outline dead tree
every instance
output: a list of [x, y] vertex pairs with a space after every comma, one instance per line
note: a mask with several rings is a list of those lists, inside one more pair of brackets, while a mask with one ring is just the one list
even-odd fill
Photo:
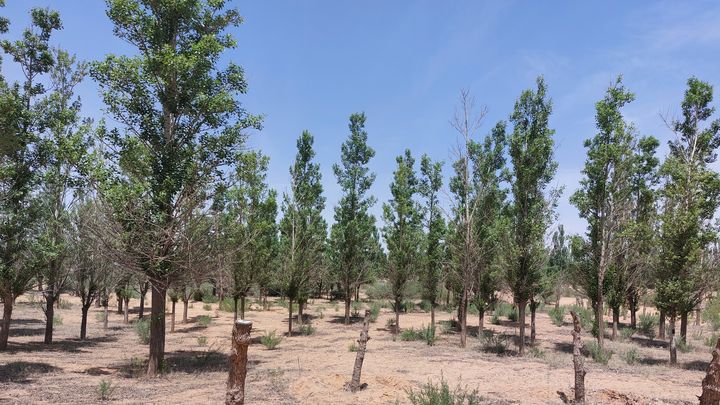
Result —
[[583, 356], [581, 352], [582, 347], [580, 322], [577, 314], [573, 311], [570, 312], [573, 320], [573, 329], [572, 333], [573, 339], [573, 360], [575, 381], [574, 398], [576, 403], [585, 403], [585, 377], [586, 373]]
[[232, 335], [232, 349], [230, 357], [230, 368], [226, 394], [226, 405], [243, 405], [245, 397], [245, 383], [247, 371], [247, 352], [250, 341], [250, 334], [253, 322], [245, 320], [239, 320], [235, 322]]
[[715, 405], [720, 404], [720, 340], [719, 338], [712, 353], [712, 359], [708, 367], [706, 376], [702, 382], [702, 395], [699, 397], [700, 405]]
[[370, 320], [370, 311], [366, 309], [363, 323], [363, 327], [361, 332], [360, 337], [357, 341], [359, 345], [356, 356], [353, 372], [352, 379], [348, 385], [348, 388], [352, 393], [364, 388], [367, 384], [360, 384], [361, 371], [365, 355], [368, 339], [369, 341], [368, 331]]

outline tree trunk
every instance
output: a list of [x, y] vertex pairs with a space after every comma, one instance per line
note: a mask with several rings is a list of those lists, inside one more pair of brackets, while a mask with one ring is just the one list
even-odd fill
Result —
[[240, 299], [240, 315], [241, 319], [245, 319], [245, 312], [246, 298], [245, 296], [241, 296]]
[[152, 295], [151, 302], [150, 336], [149, 349], [149, 357], [147, 373], [148, 376], [154, 376], [160, 373], [164, 366], [165, 329], [165, 316], [166, 286], [159, 284], [151, 286]]
[[683, 343], [687, 343], [687, 338], [688, 316], [688, 312], [684, 312], [681, 314], [680, 327], [680, 338]]
[[675, 315], [670, 315], [670, 346], [669, 344], [670, 351], [670, 365], [677, 365], [677, 345], [675, 333]]
[[660, 310], [659, 317], [659, 333], [658, 335], [659, 339], [664, 340], [666, 335], [665, 330], [665, 314], [664, 310]]
[[431, 328], [433, 332], [433, 336], [435, 332], [435, 310], [436, 304], [432, 303], [431, 304]]
[[107, 299], [103, 301], [103, 307], [104, 311], [103, 316], [103, 329], [106, 330], [108, 329], [109, 306], [109, 305], [108, 301]]
[[397, 298], [395, 301], [395, 333], [399, 333], [400, 329], [399, 318], [400, 320], [400, 309], [401, 303]]
[[619, 324], [619, 313], [620, 309], [618, 308], [612, 308], [613, 325], [612, 326], [612, 335], [611, 340], [614, 341], [617, 339]]
[[124, 323], [127, 324], [129, 323], [129, 298], [125, 298], [124, 313]]
[[598, 291], [596, 298], [596, 306], [595, 311], [597, 330], [597, 340], [599, 349], [602, 350], [604, 349], [604, 330], [605, 326], [604, 315], [604, 306], [602, 290], [602, 280], [599, 281], [601, 287]]
[[350, 306], [351, 298], [349, 294], [349, 290], [348, 289], [345, 299], [345, 313], [344, 324], [349, 326], [350, 322]]
[[244, 320], [235, 321], [232, 336], [232, 349], [230, 357], [230, 368], [226, 392], [226, 399], [225, 403], [228, 405], [243, 405], [245, 398], [245, 383], [247, 372], [247, 353], [250, 342], [250, 334], [252, 327], [252, 322]]
[[355, 292], [355, 301], [358, 302], [359, 302], [359, 296], [360, 286], [357, 286]]
[[349, 388], [351, 392], [355, 392], [360, 389], [364, 388], [365, 385], [360, 385], [361, 372], [366, 350], [368, 340], [370, 340], [368, 333], [370, 318], [370, 310], [366, 310], [363, 323], [363, 327], [358, 340], [358, 348], [353, 370], [352, 378], [349, 384]]
[[171, 303], [172, 307], [171, 308], [171, 327], [170, 331], [173, 332], [175, 331], [175, 325], [176, 305], [176, 301], [173, 300]]
[[188, 321], [188, 309], [189, 299], [187, 300], [183, 300], [183, 318], [182, 322], [185, 323], [189, 322]]
[[632, 329], [636, 329], [637, 327], [637, 319], [636, 315], [637, 311], [637, 307], [631, 307], [630, 312], [630, 326]]
[[580, 321], [578, 315], [573, 311], [570, 312], [573, 322], [573, 329], [572, 333], [573, 339], [573, 361], [575, 382], [574, 397], [575, 403], [585, 403], [585, 386], [584, 381], [586, 373], [584, 365], [584, 359], [581, 351], [582, 347]]
[[519, 348], [518, 355], [523, 356], [525, 352], [525, 320], [526, 312], [527, 300], [523, 300], [518, 303], [518, 307], [519, 317], [518, 315], [520, 337], [519, 342]]
[[701, 311], [699, 307], [695, 309], [694, 325], [699, 326], [701, 325]]
[[536, 337], [536, 321], [535, 323], [536, 315], [537, 303], [533, 300], [532, 299], [530, 303], [531, 317], [531, 334], [530, 338], [531, 344], [533, 344], [534, 345]]
[[3, 297], [3, 315], [2, 324], [0, 330], [0, 351], [3, 351], [7, 349], [11, 319], [14, 301], [14, 297], [8, 294]]
[[702, 380], [702, 393], [699, 399], [700, 401], [700, 405], [715, 405], [720, 404], [720, 339], [717, 340], [715, 348], [712, 353], [712, 359], [709, 365], [708, 365], [706, 377]]
[[[141, 319], [144, 317], [145, 297], [145, 295], [142, 291], [140, 294], [139, 313], [139, 317], [137, 318]], [[152, 314], [152, 310], [151, 308], [151, 312]], [[164, 307], [164, 302], [163, 305]]]
[[466, 348], [467, 338], [467, 315], [468, 297], [468, 293], [466, 288], [464, 287], [459, 308], [460, 337], [460, 345], [462, 348]]
[[117, 297], [117, 312], [118, 314], [122, 314], [123, 312], [123, 300], [121, 297]]
[[87, 329], [87, 318], [89, 309], [89, 305], [82, 305], [81, 312], [82, 312], [81, 325], [80, 336], [80, 340], [84, 340], [86, 339]]
[[234, 295], [233, 296], [233, 322], [236, 322], [238, 318], [238, 297]]
[[293, 302], [290, 298], [288, 301], [288, 336], [291, 337], [292, 335], [293, 328], [292, 327], [292, 316], [293, 312], [292, 305]]
[[304, 324], [303, 313], [303, 304], [302, 300], [299, 299], [298, 302], [298, 316], [297, 314], [298, 325], [301, 326]]
[[483, 338], [484, 326], [484, 317], [485, 313], [484, 309], [480, 309], [482, 310], [479, 310], [478, 338], [481, 339]]
[[52, 344], [53, 332], [54, 308], [55, 298], [53, 294], [49, 293], [46, 297], [46, 323], [44, 341], [45, 344]]

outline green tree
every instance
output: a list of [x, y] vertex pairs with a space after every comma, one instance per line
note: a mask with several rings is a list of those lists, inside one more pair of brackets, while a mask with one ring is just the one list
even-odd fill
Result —
[[108, 160], [121, 163], [115, 167], [119, 177], [133, 179], [130, 188], [141, 196], [145, 210], [133, 210], [134, 216], [125, 220], [142, 224], [151, 248], [141, 267], [151, 282], [152, 298], [148, 375], [156, 375], [163, 365], [165, 338], [165, 299], [168, 286], [181, 273], [182, 267], [173, 266], [172, 254], [176, 243], [175, 238], [184, 221], [198, 208], [205, 206], [210, 192], [228, 181], [228, 170], [221, 170], [224, 166], [232, 167], [235, 157], [245, 138], [244, 129], [260, 126], [260, 119], [245, 112], [237, 96], [248, 91], [242, 68], [231, 62], [224, 67], [219, 66], [223, 52], [236, 46], [236, 41], [225, 30], [240, 24], [242, 19], [236, 10], [227, 8], [224, 1], [195, 1], [107, 0], [107, 14], [114, 25], [114, 34], [136, 48], [137, 52], [130, 56], [107, 55], [106, 60], [92, 64], [91, 74], [100, 86], [107, 111], [121, 126], [109, 134], [116, 153]]
[[317, 275], [313, 273], [323, 265], [327, 232], [327, 225], [321, 214], [325, 204], [319, 163], [314, 163], [315, 153], [313, 146], [314, 138], [308, 131], [304, 131], [296, 142], [298, 150], [294, 164], [290, 167], [291, 183], [290, 193], [285, 195], [282, 207], [283, 217], [280, 223], [280, 246], [283, 259], [281, 276], [283, 292], [288, 297], [288, 336], [292, 335], [292, 324], [293, 302], [299, 303], [298, 322], [302, 324], [302, 308], [310, 293], [311, 281]]
[[593, 275], [595, 281], [594, 294], [589, 297], [594, 304], [598, 346], [604, 348], [604, 307], [605, 279], [620, 248], [618, 235], [624, 230], [629, 219], [628, 215], [631, 199], [631, 189], [630, 178], [632, 174], [634, 131], [633, 126], [625, 122], [620, 109], [635, 99], [634, 94], [626, 90], [622, 83], [622, 77], [618, 77], [608, 89], [604, 98], [596, 104], [596, 125], [599, 131], [593, 138], [586, 140], [585, 145], [588, 154], [579, 188], [571, 197], [571, 201], [578, 209], [581, 217], [588, 221], [588, 237], [592, 248], [595, 271]]
[[439, 195], [442, 185], [442, 162], [434, 162], [426, 155], [422, 155], [420, 169], [422, 175], [419, 185], [419, 193], [423, 197], [425, 204], [423, 208], [425, 233], [422, 256], [422, 267], [420, 278], [423, 288], [423, 298], [430, 302], [431, 308], [431, 327], [434, 334], [435, 320], [435, 312], [438, 302], [444, 274], [444, 263], [446, 254], [445, 243], [446, 226], [440, 204]]
[[[14, 300], [28, 289], [35, 275], [31, 249], [38, 235], [41, 205], [35, 194], [46, 159], [46, 151], [42, 144], [42, 136], [46, 130], [44, 109], [48, 102], [47, 90], [43, 83], [53, 69], [55, 58], [49, 43], [52, 32], [61, 28], [58, 12], [34, 8], [31, 12], [31, 26], [23, 31], [22, 39], [17, 41], [4, 40], [0, 42], [2, 49], [18, 65], [24, 76], [23, 82], [8, 83], [4, 78], [0, 78], [0, 129], [3, 133], [0, 158], [0, 291], [4, 306], [2, 326], [0, 333], [0, 350], [6, 350]], [[8, 19], [0, 18], [0, 33], [7, 32], [9, 24]], [[4, 6], [4, 1], [0, 1], [0, 6]]]
[[412, 156], [410, 150], [406, 150], [404, 154], [396, 157], [397, 167], [390, 187], [392, 199], [383, 205], [383, 218], [385, 223], [383, 234], [388, 251], [387, 264], [387, 276], [390, 283], [394, 301], [395, 319], [395, 330], [399, 332], [400, 328], [399, 320], [405, 295], [406, 284], [414, 277], [413, 271], [418, 267], [420, 256], [422, 218], [418, 204], [415, 199], [419, 184], [414, 167], [415, 160]]
[[559, 225], [557, 230], [553, 233], [552, 240], [552, 244], [549, 254], [548, 262], [544, 269], [540, 282], [540, 295], [544, 297], [554, 296], [555, 300], [555, 308], [559, 310], [563, 284], [568, 281], [569, 273], [569, 268], [571, 259], [570, 250], [568, 243], [568, 238], [566, 237], [563, 225]]
[[557, 198], [557, 192], [546, 190], [557, 169], [557, 164], [553, 159], [553, 130], [548, 127], [548, 120], [552, 110], [552, 105], [546, 94], [546, 87], [543, 77], [538, 77], [536, 91], [528, 90], [524, 91], [516, 102], [510, 120], [513, 124], [513, 132], [509, 138], [509, 150], [512, 163], [512, 175], [511, 188], [513, 200], [510, 206], [510, 237], [506, 247], [507, 253], [505, 268], [507, 281], [519, 311], [520, 339], [519, 354], [524, 356], [525, 340], [525, 312], [528, 302], [536, 293], [541, 271], [545, 264], [546, 254], [543, 241], [545, 233], [552, 220]]
[[671, 128], [677, 136], [676, 140], [669, 142], [670, 152], [661, 168], [663, 187], [661, 192], [662, 198], [660, 267], [657, 275], [655, 304], [670, 317], [671, 332], [670, 363], [675, 364], [677, 360], [674, 327], [676, 316], [685, 317], [698, 303], [707, 286], [703, 282], [701, 259], [705, 248], [716, 235], [710, 223], [719, 205], [720, 187], [720, 176], [708, 166], [716, 160], [717, 149], [720, 144], [720, 119], [713, 120], [707, 125], [702, 125], [714, 114], [714, 108], [710, 107], [713, 97], [713, 88], [708, 83], [690, 77], [682, 106], [682, 119], [670, 122]]
[[343, 194], [335, 210], [334, 218], [336, 222], [332, 225], [330, 238], [333, 269], [341, 286], [345, 302], [345, 324], [350, 324], [350, 306], [352, 294], [359, 285], [367, 280], [376, 262], [372, 259], [376, 256], [378, 242], [376, 233], [375, 218], [367, 212], [375, 202], [375, 198], [367, 194], [375, 179], [375, 174], [369, 172], [368, 163], [376, 152], [366, 144], [368, 135], [364, 128], [366, 118], [363, 113], [351, 114], [349, 126], [350, 135], [341, 148], [341, 163], [332, 167]]

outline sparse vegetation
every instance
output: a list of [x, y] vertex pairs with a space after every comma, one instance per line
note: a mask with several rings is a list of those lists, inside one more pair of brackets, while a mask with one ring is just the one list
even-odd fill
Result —
[[596, 362], [605, 365], [607, 365], [611, 358], [613, 354], [612, 350], [606, 349], [601, 349], [596, 341], [592, 341], [585, 343], [584, 347], [587, 351], [592, 359]]
[[141, 344], [149, 344], [150, 334], [150, 324], [149, 319], [143, 318], [136, 321], [135, 326], [135, 330], [139, 340]]
[[637, 349], [635, 348], [630, 348], [628, 349], [622, 353], [622, 357], [625, 362], [629, 365], [634, 365], [638, 363], [640, 359], [640, 357]]
[[459, 384], [455, 389], [452, 389], [442, 375], [439, 383], [428, 382], [416, 391], [411, 389], [407, 391], [408, 398], [413, 405], [479, 405], [482, 399], [477, 390], [468, 390]]
[[198, 346], [206, 346], [208, 341], [208, 340], [207, 336], [198, 336], [196, 340]]
[[212, 318], [208, 315], [199, 315], [197, 318], [197, 322], [198, 326], [203, 327], [207, 327], [211, 324], [212, 320]]
[[273, 350], [280, 344], [282, 340], [282, 336], [276, 334], [276, 329], [265, 333], [260, 339], [261, 344], [265, 346], [269, 350]]
[[548, 312], [548, 314], [553, 324], [557, 326], [563, 326], [564, 322], [565, 312], [565, 308], [564, 306], [560, 306], [556, 308], [555, 307], [551, 308]]
[[654, 339], [656, 334], [656, 329], [658, 325], [659, 320], [658, 316], [654, 315], [646, 314], [640, 314], [638, 321], [638, 325], [637, 332], [651, 339]]
[[97, 393], [100, 400], [107, 401], [112, 399], [112, 396], [116, 389], [116, 385], [113, 385], [111, 381], [102, 379], [97, 389]]

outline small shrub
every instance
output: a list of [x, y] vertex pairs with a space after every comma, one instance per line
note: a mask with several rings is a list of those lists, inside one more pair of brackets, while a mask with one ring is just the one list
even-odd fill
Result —
[[212, 295], [203, 295], [202, 300], [203, 303], [208, 304], [220, 302], [219, 297]]
[[68, 310], [73, 308], [72, 303], [67, 300], [62, 299], [58, 299], [59, 301], [59, 308], [63, 310]]
[[683, 353], [688, 353], [694, 350], [694, 347], [690, 344], [684, 340], [679, 337], [676, 340], [676, 344], [677, 350], [678, 350]]
[[633, 365], [638, 363], [640, 359], [639, 353], [638, 352], [636, 348], [630, 348], [622, 354], [622, 357], [625, 362], [629, 365]]
[[496, 313], [494, 313], [491, 318], [491, 323], [494, 325], [500, 325], [501, 323], [499, 315]]
[[212, 305], [208, 303], [204, 303], [206, 304], [203, 304], [203, 310], [207, 311], [211, 311], [212, 309]]
[[150, 323], [148, 318], [143, 318], [136, 321], [135, 326], [136, 333], [141, 344], [149, 344], [150, 334]]
[[415, 329], [411, 327], [410, 329], [406, 329], [401, 331], [400, 336], [400, 340], [405, 341], [409, 341], [422, 340], [423, 338], [423, 332], [419, 330], [415, 330]]
[[607, 349], [601, 350], [599, 346], [596, 341], [592, 341], [585, 343], [584, 347], [595, 362], [605, 365], [607, 365], [612, 356], [613, 352]]
[[548, 314], [553, 324], [557, 326], [563, 326], [564, 324], [565, 312], [565, 306], [561, 306], [556, 308], [555, 307], [551, 308], [548, 312]]
[[432, 347], [437, 339], [437, 337], [435, 331], [435, 327], [430, 325], [426, 326], [428, 327], [423, 327], [420, 333], [421, 333], [422, 339], [428, 345]]
[[546, 357], [546, 353], [541, 348], [532, 346], [534, 347], [530, 347], [528, 353], [529, 357], [541, 359], [545, 359]]
[[408, 399], [414, 405], [479, 405], [483, 399], [479, 395], [477, 390], [468, 391], [459, 384], [455, 389], [451, 388], [441, 375], [441, 381], [437, 384], [429, 382], [424, 385], [417, 391], [411, 389], [407, 390]]
[[375, 323], [377, 320], [380, 313], [381, 308], [381, 304], [377, 302], [373, 302], [370, 307], [370, 322]]
[[430, 312], [432, 309], [432, 304], [427, 300], [422, 300], [418, 305], [421, 310], [425, 312]]
[[226, 297], [221, 301], [219, 303], [219, 310], [222, 311], [227, 312], [234, 313], [234, 299], [230, 297]]
[[282, 336], [277, 335], [276, 330], [265, 333], [260, 339], [261, 344], [265, 346], [269, 350], [273, 350], [280, 344], [282, 340]]
[[308, 336], [313, 334], [317, 331], [316, 330], [311, 324], [303, 324], [300, 329], [300, 333], [301, 335]]
[[638, 320], [638, 327], [637, 329], [639, 333], [651, 339], [655, 339], [656, 328], [659, 323], [659, 317], [655, 315], [641, 314]]
[[366, 287], [365, 292], [366, 296], [371, 300], [392, 299], [392, 291], [391, 286], [386, 282], [382, 281], [378, 281], [372, 284], [371, 284]]
[[422, 284], [417, 280], [411, 280], [406, 283], [404, 294], [407, 298], [412, 300], [421, 298], [423, 290]]
[[717, 297], [709, 300], [706, 307], [703, 311], [703, 318], [711, 325], [713, 330], [716, 331], [720, 329], [720, 298]]
[[513, 310], [509, 315], [508, 313], [508, 319], [512, 322], [516, 322], [518, 319], [518, 315], [517, 311]]
[[358, 317], [361, 310], [362, 310], [363, 306], [363, 305], [361, 302], [357, 301], [353, 301], [351, 304], [351, 309], [353, 318], [354, 317]]
[[288, 308], [288, 301], [283, 297], [274, 302], [279, 306], [283, 308]]
[[511, 313], [515, 312], [514, 311], [514, 307], [510, 304], [506, 302], [503, 301], [499, 301], [495, 303], [493, 313], [499, 317], [509, 317]]
[[210, 324], [212, 320], [212, 318], [208, 315], [199, 315], [197, 318], [197, 322], [199, 326], [204, 327], [208, 327]]
[[508, 342], [508, 338], [502, 335], [492, 335], [483, 337], [481, 349], [485, 352], [489, 353], [493, 353], [499, 355], [503, 355], [508, 353], [509, 346]]
[[201, 336], [197, 337], [197, 342], [198, 346], [206, 346], [207, 344], [208, 339], [207, 336]]
[[110, 400], [116, 388], [110, 381], [106, 380], [101, 380], [101, 381], [97, 389], [97, 392], [100, 399], [104, 401]]
[[389, 330], [394, 330], [396, 326], [394, 318], [388, 318], [386, 322], [386, 328]]
[[456, 327], [455, 325], [455, 321], [451, 320], [443, 320], [438, 322], [440, 326], [441, 332], [443, 334], [447, 334], [451, 332]]
[[705, 338], [704, 343], [706, 346], [711, 347], [715, 347], [717, 343], [718, 338], [720, 338], [720, 334], [716, 333], [714, 333], [709, 336]]
[[358, 351], [358, 347], [355, 341], [354, 341], [349, 345], [348, 346], [348, 351], [351, 352], [356, 352]]
[[102, 323], [104, 320], [104, 313], [102, 312], [99, 312], [95, 313], [95, 320], [98, 322]]
[[62, 317], [58, 315], [54, 315], [53, 318], [53, 326], [59, 326], [63, 324], [63, 319]]
[[471, 303], [468, 307], [468, 313], [471, 315], [478, 315], [479, 313], [479, 311], [477, 307], [474, 303]]
[[634, 328], [627, 327], [620, 330], [620, 333], [622, 340], [629, 340], [634, 334], [636, 332]]
[[401, 305], [401, 311], [407, 312], [411, 312], [415, 310], [416, 305], [414, 301], [410, 300], [404, 300]]

